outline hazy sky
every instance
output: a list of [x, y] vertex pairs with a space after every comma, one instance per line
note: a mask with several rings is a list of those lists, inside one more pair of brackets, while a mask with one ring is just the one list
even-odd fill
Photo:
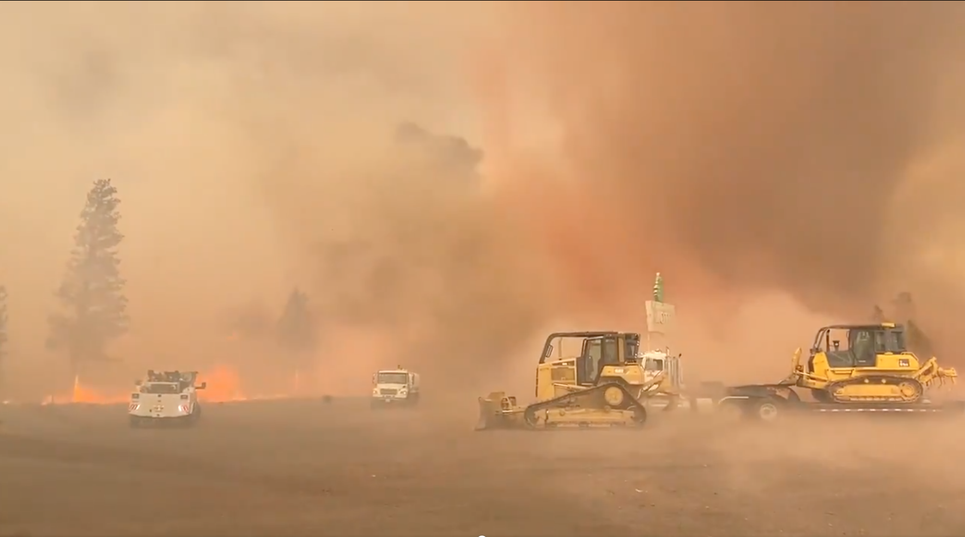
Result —
[[[962, 293], [961, 157], [963, 8], [957, 3], [333, 3], [51, 2], [0, 6], [0, 114], [5, 120], [0, 145], [0, 279], [11, 291], [11, 343], [21, 365], [39, 360], [52, 293], [60, 278], [85, 191], [95, 178], [113, 177], [123, 200], [124, 263], [134, 324], [125, 355], [191, 355], [208, 363], [234, 359], [219, 344], [224, 317], [245, 303], [259, 302], [274, 313], [295, 283], [310, 291], [329, 335], [318, 364], [352, 378], [399, 356], [445, 376], [460, 376], [466, 363], [515, 363], [524, 371], [533, 365], [526, 344], [548, 327], [578, 325], [638, 327], [654, 270], [665, 272], [669, 299], [679, 303], [685, 352], [704, 354], [756, 344], [754, 359], [786, 364], [785, 350], [808, 339], [819, 317], [854, 318], [901, 289], [918, 296], [926, 329], [952, 335], [965, 308]], [[434, 145], [397, 144], [394, 129], [409, 120], [441, 135], [459, 136], [485, 151], [482, 183], [442, 158]]]

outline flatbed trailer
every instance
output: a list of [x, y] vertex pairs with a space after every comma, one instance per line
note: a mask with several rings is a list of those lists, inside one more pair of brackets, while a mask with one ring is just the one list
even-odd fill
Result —
[[917, 403], [842, 403], [805, 401], [789, 386], [784, 384], [732, 386], [725, 395], [715, 402], [713, 406], [720, 410], [738, 411], [742, 418], [767, 422], [772, 422], [786, 415], [793, 414], [879, 414], [902, 415], [935, 415], [940, 414], [965, 416], [965, 401], [946, 401], [934, 402], [927, 400]]

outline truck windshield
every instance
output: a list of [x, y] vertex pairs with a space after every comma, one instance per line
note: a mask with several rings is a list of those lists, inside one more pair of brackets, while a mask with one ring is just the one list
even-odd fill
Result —
[[408, 373], [403, 372], [380, 372], [378, 376], [378, 382], [381, 384], [407, 384]]
[[146, 385], [142, 386], [141, 392], [151, 394], [175, 394], [180, 393], [180, 388], [179, 384], [173, 383], [151, 383]]

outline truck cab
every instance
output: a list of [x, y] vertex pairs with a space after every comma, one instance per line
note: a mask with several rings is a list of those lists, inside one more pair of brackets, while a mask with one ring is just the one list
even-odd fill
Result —
[[670, 354], [668, 350], [652, 350], [639, 353], [638, 358], [644, 369], [644, 378], [646, 382], [650, 382], [661, 376], [661, 391], [673, 393], [680, 393], [683, 388], [683, 380], [680, 356]]
[[403, 406], [413, 406], [418, 403], [421, 390], [419, 374], [401, 367], [394, 369], [380, 370], [371, 377], [373, 386], [371, 404], [373, 408], [380, 408], [388, 405]]

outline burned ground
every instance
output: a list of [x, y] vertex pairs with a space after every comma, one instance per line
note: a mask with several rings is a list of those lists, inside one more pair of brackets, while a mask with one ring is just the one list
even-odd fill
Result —
[[647, 431], [472, 432], [473, 416], [428, 409], [373, 413], [363, 401], [337, 400], [331, 403], [288, 401], [208, 405], [202, 426], [189, 430], [128, 430], [123, 407], [3, 407], [4, 431], [0, 445], [0, 535], [296, 535], [887, 535], [960, 535], [965, 528], [965, 487], [956, 461], [958, 434], [952, 421], [864, 421], [847, 418], [797, 421], [769, 429], [727, 423], [715, 418], [654, 416]]

